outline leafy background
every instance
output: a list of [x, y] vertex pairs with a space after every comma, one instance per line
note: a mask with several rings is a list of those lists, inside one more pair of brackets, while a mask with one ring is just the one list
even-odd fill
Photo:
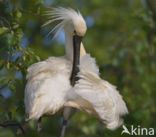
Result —
[[[35, 62], [45, 59], [50, 56], [62, 56], [64, 53], [64, 36], [62, 32], [56, 39], [52, 40], [52, 36], [47, 38], [46, 35], [51, 28], [42, 28], [41, 26], [45, 21], [46, 19], [43, 14], [47, 7], [55, 7], [60, 6], [67, 7], [71, 7], [75, 9], [79, 9], [84, 16], [87, 23], [88, 29], [87, 33], [84, 39], [84, 44], [87, 51], [94, 57], [95, 57], [100, 68], [101, 77], [116, 85], [126, 101], [130, 113], [125, 118], [125, 125], [130, 128], [131, 125], [145, 127], [152, 127], [156, 129], [156, 105], [155, 100], [156, 78], [156, 58], [155, 54], [156, 38], [156, 0], [69, 0], [0, 0], [0, 137], [8, 137], [23, 136], [34, 137], [38, 136], [43, 137], [55, 137], [59, 136], [61, 118], [61, 114], [43, 118], [43, 128], [42, 132], [38, 134], [36, 131], [36, 126], [34, 120], [24, 125], [24, 111], [23, 96], [26, 80], [26, 69]], [[74, 115], [69, 124], [67, 132], [67, 137], [110, 137], [108, 136], [119, 137], [121, 134], [122, 128], [112, 131], [105, 129], [101, 123], [93, 117], [82, 112], [79, 112]], [[17, 127], [17, 122], [22, 125], [25, 130], [25, 135], [22, 134], [21, 130]]]

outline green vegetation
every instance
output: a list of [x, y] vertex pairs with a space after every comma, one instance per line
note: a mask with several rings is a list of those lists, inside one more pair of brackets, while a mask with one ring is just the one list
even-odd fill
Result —
[[[47, 6], [57, 6], [70, 7], [75, 9], [79, 9], [86, 19], [88, 26], [88, 31], [83, 41], [86, 49], [93, 57], [95, 57], [100, 68], [101, 77], [116, 85], [126, 102], [129, 109], [129, 114], [125, 118], [125, 124], [128, 128], [132, 125], [144, 127], [152, 127], [156, 129], [156, 105], [155, 101], [156, 77], [156, 52], [155, 48], [156, 44], [156, 0], [0, 0], [0, 122], [1, 126], [7, 122], [16, 122], [23, 123], [25, 118], [24, 113], [23, 95], [26, 81], [26, 69], [32, 64], [40, 60], [43, 60], [50, 56], [60, 56], [64, 54], [64, 48], [58, 40], [52, 40], [52, 36], [48, 38], [46, 36], [49, 28], [42, 28], [41, 25], [45, 22], [46, 18], [42, 15]], [[73, 117], [69, 124], [67, 132], [67, 137], [117, 137], [121, 136], [122, 128], [112, 131], [105, 129], [103, 124], [102, 124], [96, 119], [82, 112], [78, 112]], [[32, 121], [24, 127], [26, 130], [26, 136], [30, 137], [34, 137], [38, 136], [43, 137], [58, 137], [60, 128], [60, 122], [61, 114], [49, 117], [45, 117], [43, 121], [43, 130], [39, 135], [36, 131], [35, 121]], [[0, 137], [8, 137], [23, 136], [23, 135], [17, 126], [5, 127], [0, 127]]]

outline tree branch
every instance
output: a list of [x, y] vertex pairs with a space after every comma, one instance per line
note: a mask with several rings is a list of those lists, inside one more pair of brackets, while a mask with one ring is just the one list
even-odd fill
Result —
[[0, 123], [0, 127], [7, 128], [15, 128], [20, 129], [20, 130], [24, 135], [25, 133], [25, 131], [23, 127], [23, 124], [18, 123], [20, 122], [10, 121], [5, 121], [7, 122]]

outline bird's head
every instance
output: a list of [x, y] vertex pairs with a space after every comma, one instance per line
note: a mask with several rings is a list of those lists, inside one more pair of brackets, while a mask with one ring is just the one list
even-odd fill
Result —
[[86, 30], [87, 30], [86, 24], [82, 16], [78, 11], [78, 13], [73, 10], [71, 11], [73, 12], [69, 11], [73, 14], [70, 15], [70, 19], [68, 23], [67, 21], [66, 24], [64, 26], [64, 30], [68, 32], [69, 34], [73, 35], [77, 35], [81, 37], [82, 37], [86, 34]]
[[[57, 23], [55, 27], [51, 30], [50, 30], [49, 34], [52, 33], [54, 34], [54, 36], [53, 38], [58, 35], [61, 30], [65, 30], [64, 31], [67, 37], [66, 39], [67, 41], [72, 39], [73, 43], [72, 44], [74, 48], [71, 48], [67, 50], [67, 57], [69, 56], [70, 59], [73, 59], [78, 60], [79, 56], [79, 54], [84, 54], [85, 52], [84, 48], [81, 43], [82, 39], [84, 36], [86, 32], [87, 28], [86, 24], [84, 19], [79, 11], [76, 11], [70, 8], [67, 8], [60, 7], [56, 8], [50, 8], [50, 9], [46, 11], [45, 15], [48, 17], [48, 21], [46, 21], [46, 23], [42, 26], [45, 26], [55, 22], [56, 23]], [[74, 50], [72, 53], [71, 49], [75, 49]], [[67, 47], [69, 45], [68, 43]], [[81, 47], [81, 51], [80, 49]], [[74, 54], [74, 58], [73, 56]]]
[[64, 31], [68, 33], [68, 34], [72, 36], [76, 35], [82, 37], [85, 35], [87, 28], [86, 24], [84, 19], [79, 11], [76, 11], [70, 8], [67, 9], [62, 7], [57, 7], [59, 8], [52, 8], [46, 12], [46, 16], [47, 15], [49, 19], [44, 25], [44, 26], [52, 23], [58, 21], [56, 22], [60, 22], [49, 32], [49, 34], [51, 33], [55, 33], [55, 34], [54, 38], [63, 28], [64, 30]]

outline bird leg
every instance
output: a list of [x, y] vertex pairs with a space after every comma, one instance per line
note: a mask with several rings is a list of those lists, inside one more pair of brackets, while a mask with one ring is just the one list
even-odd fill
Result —
[[40, 117], [37, 121], [37, 130], [39, 133], [42, 129], [42, 118]]
[[61, 132], [61, 133], [60, 137], [64, 137], [65, 135], [66, 128], [68, 123], [68, 120], [63, 119], [62, 123]]
[[61, 136], [59, 137], [64, 137], [65, 136], [65, 132], [68, 125], [68, 121], [72, 115], [73, 113], [74, 115], [75, 109], [70, 107], [65, 107], [64, 110], [63, 114], [63, 118], [61, 130]]

